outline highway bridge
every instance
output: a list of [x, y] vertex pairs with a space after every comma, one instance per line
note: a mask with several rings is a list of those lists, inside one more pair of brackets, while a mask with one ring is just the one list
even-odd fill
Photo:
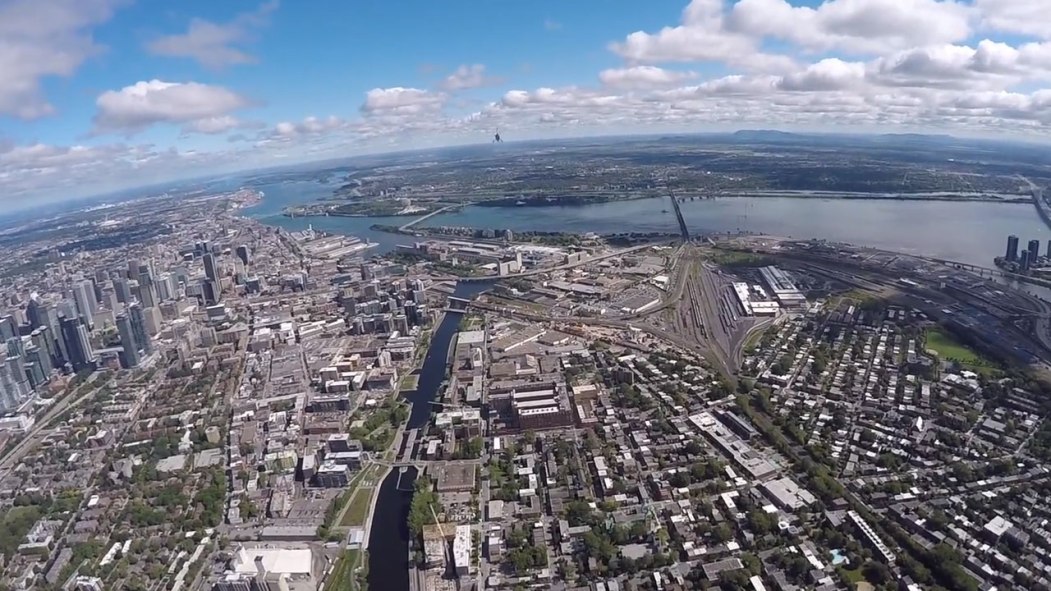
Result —
[[682, 237], [683, 243], [689, 243], [691, 239], [687, 225], [684, 219], [678, 199], [674, 195], [670, 195], [670, 197], [680, 230]]

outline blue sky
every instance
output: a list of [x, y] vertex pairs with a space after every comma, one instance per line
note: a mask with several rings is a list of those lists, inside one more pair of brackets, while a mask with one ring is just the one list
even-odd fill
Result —
[[509, 140], [594, 134], [718, 130], [761, 127], [829, 131], [929, 131], [1042, 140], [1051, 121], [1051, 15], [1044, 0], [591, 0], [306, 1], [0, 0], [0, 209], [18, 209], [34, 203], [216, 172], [395, 149], [485, 141], [496, 128]]

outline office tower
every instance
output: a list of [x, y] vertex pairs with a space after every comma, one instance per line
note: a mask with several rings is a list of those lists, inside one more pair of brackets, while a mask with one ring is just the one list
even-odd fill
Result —
[[204, 254], [203, 260], [206, 278], [211, 281], [218, 283], [219, 278], [217, 264], [214, 255], [210, 253]]
[[130, 303], [133, 297], [131, 288], [128, 279], [122, 277], [114, 280], [114, 288], [118, 301], [125, 304]]
[[100, 286], [100, 287], [110, 280], [110, 274], [109, 270], [103, 269], [96, 269], [94, 278], [96, 285]]
[[142, 351], [148, 356], [152, 352], [152, 340], [146, 328], [146, 323], [142, 306], [134, 303], [129, 309], [128, 314], [130, 318], [132, 332], [135, 342]]
[[1015, 235], [1010, 235], [1008, 238], [1007, 249], [1005, 257], [1007, 261], [1013, 262], [1018, 259], [1019, 238]]
[[1040, 245], [1040, 241], [1035, 239], [1028, 242], [1029, 262], [1031, 266], [1035, 265], [1038, 257], [1039, 257]]
[[109, 311], [117, 312], [122, 308], [118, 298], [115, 290], [111, 289], [107, 289], [103, 294], [102, 303]]
[[205, 279], [202, 284], [202, 287], [205, 303], [209, 305], [213, 305], [219, 303], [221, 296], [220, 289], [218, 283], [209, 279]]
[[27, 358], [24, 367], [24, 372], [27, 378], [30, 389], [34, 391], [48, 380], [48, 373], [41, 364], [41, 359], [47, 357], [42, 355], [34, 346], [30, 351], [32, 358]]
[[1048, 240], [1047, 251], [1046, 257], [1051, 260], [1051, 240]]
[[49, 374], [55, 368], [55, 364], [51, 362], [51, 353], [47, 350], [46, 346], [42, 347], [35, 342], [25, 348], [25, 362], [38, 364], [45, 375]]
[[249, 260], [250, 256], [248, 246], [243, 244], [236, 247], [236, 255], [246, 267], [249, 265]]
[[1027, 270], [1030, 268], [1029, 253], [1028, 249], [1023, 251], [1021, 251], [1019, 261], [1019, 268], [1023, 270]]
[[133, 368], [138, 366], [141, 361], [139, 350], [135, 337], [134, 331], [130, 317], [126, 314], [121, 314], [116, 317], [116, 321], [121, 345], [124, 351], [123, 358], [125, 368]]
[[88, 337], [87, 329], [78, 317], [65, 317], [60, 321], [63, 339], [68, 353], [67, 359], [75, 372], [94, 369], [96, 359]]
[[42, 305], [36, 297], [31, 297], [26, 308], [26, 316], [31, 328], [35, 328], [44, 324], [41, 318], [41, 311]]
[[159, 276], [155, 282], [158, 297], [160, 302], [175, 300], [175, 295], [174, 282], [173, 282], [171, 273], [164, 273]]
[[77, 314], [88, 328], [93, 328], [93, 319], [95, 311], [94, 300], [94, 295], [91, 291], [89, 282], [85, 281], [78, 281], [73, 286], [72, 290], [74, 300], [76, 304]]
[[50, 350], [53, 355], [53, 363], [55, 367], [60, 367], [69, 361], [68, 351], [62, 336], [60, 321], [57, 309], [53, 306], [49, 305], [42, 309], [41, 316], [44, 323], [40, 328], [46, 329], [46, 337], [51, 345]]
[[102, 283], [98, 282], [94, 278], [87, 280], [90, 284], [91, 288], [91, 294], [94, 299], [96, 311], [97, 311], [101, 303], [103, 296], [102, 287]]
[[27, 394], [31, 389], [27, 374], [26, 373], [25, 361], [23, 357], [9, 354], [5, 361], [6, 368], [13, 380], [19, 384], [20, 391]]
[[21, 357], [25, 357], [25, 349], [23, 341], [21, 337], [12, 337], [6, 341], [7, 350], [9, 355], [16, 355]]
[[0, 363], [0, 412], [10, 412], [16, 410], [22, 403], [29, 394], [27, 382], [24, 373], [12, 375], [8, 363]]
[[0, 318], [0, 339], [4, 340], [5, 342], [18, 334], [18, 327], [12, 315], [8, 314]]
[[127, 275], [128, 279], [137, 279], [139, 273], [140, 263], [138, 259], [129, 259], [128, 264], [127, 271]]
[[143, 307], [151, 307], [157, 304], [157, 294], [151, 270], [147, 265], [140, 265], [138, 276], [138, 294], [139, 300]]

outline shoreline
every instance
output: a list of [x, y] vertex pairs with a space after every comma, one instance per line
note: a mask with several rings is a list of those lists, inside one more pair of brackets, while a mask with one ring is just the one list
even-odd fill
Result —
[[[682, 201], [733, 199], [791, 199], [829, 201], [885, 201], [982, 203], [1005, 204], [1032, 204], [1032, 198], [1024, 195], [998, 197], [983, 195], [949, 194], [911, 194], [830, 192], [800, 191], [780, 191], [772, 190], [768, 192], [743, 192], [708, 195], [675, 195]], [[614, 199], [590, 198], [577, 198], [557, 201], [537, 200], [511, 204], [508, 199], [499, 199], [470, 202], [466, 206], [507, 209], [558, 207], [585, 207], [627, 201], [637, 201], [651, 199], [664, 199], [669, 195], [644, 195]], [[378, 214], [350, 213], [330, 211], [320, 212], [304, 212], [295, 210], [309, 205], [298, 205], [284, 208], [280, 215], [291, 218], [328, 217], [368, 218], [385, 218], [423, 216], [434, 214], [437, 210], [423, 212]]]

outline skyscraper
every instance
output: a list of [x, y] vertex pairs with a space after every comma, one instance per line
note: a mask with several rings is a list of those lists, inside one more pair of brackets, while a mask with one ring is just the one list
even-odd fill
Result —
[[60, 321], [63, 339], [68, 353], [68, 360], [75, 372], [94, 369], [95, 363], [95, 356], [90, 344], [87, 330], [79, 318], [73, 317], [66, 317]]
[[9, 412], [17, 409], [29, 394], [28, 387], [25, 377], [24, 372], [19, 375], [12, 375], [8, 363], [0, 363], [0, 411], [5, 412]]
[[236, 255], [242, 262], [246, 267], [249, 265], [249, 260], [250, 256], [248, 246], [243, 244], [236, 247]]
[[221, 291], [218, 283], [209, 279], [207, 279], [202, 282], [202, 287], [205, 303], [209, 305], [213, 305], [219, 303], [221, 296]]
[[0, 339], [6, 341], [18, 334], [18, 328], [13, 316], [9, 314], [0, 318]]
[[1015, 235], [1010, 235], [1008, 238], [1007, 249], [1005, 257], [1007, 261], [1013, 262], [1018, 259], [1019, 238]]
[[125, 304], [130, 303], [133, 297], [128, 279], [121, 277], [114, 280], [114, 287], [118, 301]]
[[129, 308], [128, 315], [130, 319], [131, 329], [136, 345], [148, 356], [152, 352], [152, 340], [147, 329], [142, 305], [133, 304]]
[[16, 355], [21, 357], [25, 357], [25, 349], [23, 341], [21, 337], [12, 337], [6, 341], [7, 350], [9, 355]]
[[1039, 256], [1040, 246], [1040, 241], [1035, 239], [1028, 242], [1029, 262], [1030, 266], [1034, 266]]
[[35, 328], [44, 324], [41, 318], [41, 311], [42, 305], [36, 297], [31, 297], [26, 307], [26, 315], [31, 328]]
[[78, 315], [87, 327], [92, 328], [94, 315], [97, 310], [97, 305], [94, 297], [93, 288], [89, 281], [82, 280], [75, 283], [72, 288], [73, 297], [76, 304]]
[[203, 258], [205, 273], [208, 280], [218, 283], [219, 278], [218, 275], [218, 270], [215, 258], [212, 253], [206, 253]]
[[116, 318], [116, 323], [120, 337], [120, 341], [124, 351], [124, 356], [123, 360], [126, 368], [133, 368], [138, 366], [141, 360], [139, 349], [135, 336], [135, 332], [130, 317], [126, 314], [119, 314]]
[[1019, 267], [1023, 270], [1027, 270], [1030, 268], [1029, 251], [1025, 250], [1021, 252], [1019, 260]]

